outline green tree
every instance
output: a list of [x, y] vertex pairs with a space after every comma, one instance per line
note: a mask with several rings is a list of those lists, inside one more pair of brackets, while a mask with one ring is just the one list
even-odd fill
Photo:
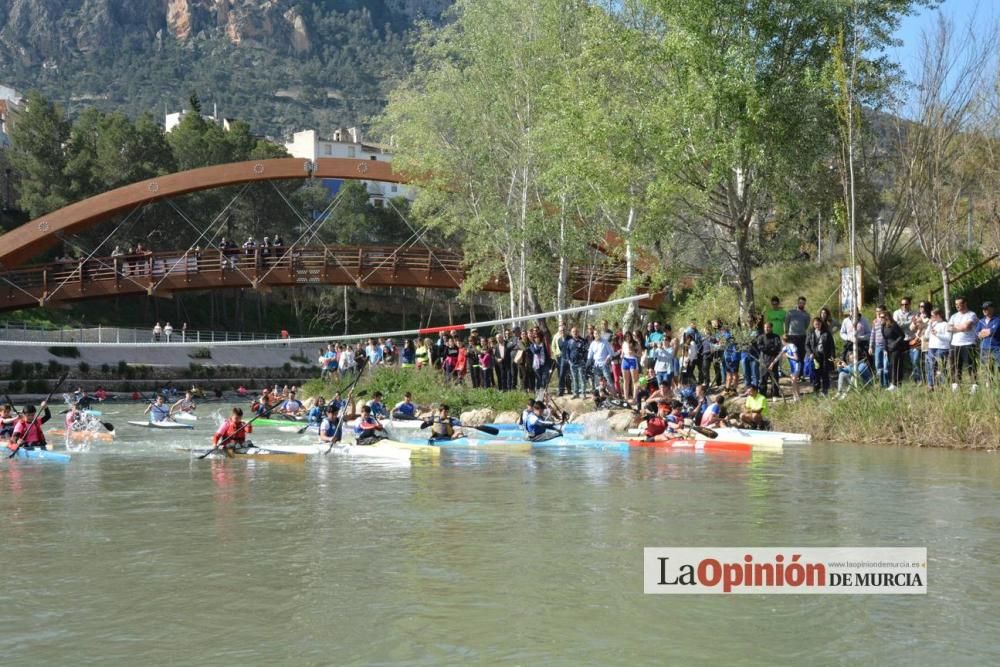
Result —
[[[729, 267], [737, 287], [740, 312], [747, 316], [755, 312], [753, 277], [754, 249], [760, 243], [762, 224], [782, 198], [793, 196], [803, 188], [788, 187], [814, 172], [816, 163], [831, 155], [836, 134], [832, 91], [825, 74], [832, 64], [835, 43], [845, 21], [846, 5], [823, 0], [789, 3], [764, 0], [649, 0], [648, 5], [664, 27], [662, 42], [665, 58], [674, 65], [665, 76], [665, 113], [674, 121], [673, 142], [669, 151], [668, 169], [682, 190], [676, 199], [685, 219], [691, 221], [690, 232], [715, 241], [716, 250]], [[908, 0], [874, 0], [855, 20], [864, 22], [873, 55], [859, 54], [859, 66], [874, 69], [887, 67], [877, 54], [891, 39], [892, 30], [915, 3]]]
[[497, 276], [505, 276], [510, 286], [510, 310], [515, 313], [539, 312], [539, 286], [551, 285], [557, 258], [570, 246], [560, 243], [559, 194], [547, 189], [541, 177], [551, 153], [542, 149], [545, 117], [561, 109], [552, 88], [564, 73], [563, 62], [581, 46], [576, 36], [581, 17], [590, 9], [586, 3], [549, 0], [460, 0], [454, 7], [454, 22], [439, 30], [426, 29], [416, 47], [418, 65], [413, 75], [393, 93], [386, 111], [377, 124], [383, 136], [396, 140], [395, 163], [404, 171], [420, 175], [421, 193], [414, 206], [414, 215], [461, 243], [469, 267], [465, 290], [474, 290]]
[[71, 187], [64, 173], [67, 159], [64, 147], [69, 137], [70, 125], [61, 109], [36, 91], [28, 92], [24, 107], [11, 131], [10, 163], [20, 177], [20, 207], [35, 218], [67, 205], [72, 199]]

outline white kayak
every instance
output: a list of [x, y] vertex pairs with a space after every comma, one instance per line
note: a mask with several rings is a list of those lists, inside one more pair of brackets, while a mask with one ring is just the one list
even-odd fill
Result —
[[198, 420], [198, 417], [194, 414], [190, 412], [178, 412], [173, 415], [173, 419], [179, 421], [184, 421], [193, 422]]
[[[752, 442], [759, 441], [766, 444], [776, 439], [781, 440], [783, 444], [789, 445], [798, 444], [807, 444], [811, 442], [811, 435], [806, 433], [800, 433], [769, 431], [762, 431], [729, 427], [722, 427], [714, 429], [718, 434], [718, 439], [730, 442]], [[632, 428], [627, 431], [631, 435], [640, 435], [644, 432], [642, 428]]]
[[395, 460], [409, 460], [411, 456], [411, 450], [403, 448], [367, 446], [360, 446], [349, 443], [336, 444], [331, 449], [328, 444], [320, 443], [313, 444], [287, 444], [267, 445], [267, 449], [277, 452], [293, 454], [320, 455], [327, 453], [340, 455]]
[[144, 428], [161, 429], [167, 430], [176, 429], [194, 429], [193, 425], [189, 424], [184, 424], [173, 421], [166, 420], [158, 422], [138, 421], [130, 421], [126, 422], [131, 425]]
[[[388, 430], [419, 430], [424, 420], [417, 419], [413, 420], [400, 420], [379, 418], [379, 420]], [[354, 420], [346, 421], [344, 425], [347, 428], [353, 429], [357, 424], [359, 420], [355, 419]]]

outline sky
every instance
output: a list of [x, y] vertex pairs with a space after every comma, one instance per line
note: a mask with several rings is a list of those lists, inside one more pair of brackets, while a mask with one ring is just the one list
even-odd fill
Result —
[[1000, 19], [1000, 2], [996, 0], [943, 0], [937, 9], [924, 9], [918, 13], [905, 18], [895, 36], [904, 43], [899, 47], [892, 49], [889, 53], [903, 68], [911, 76], [918, 66], [922, 31], [932, 29], [939, 11], [954, 21], [956, 27], [960, 32], [972, 19], [982, 29]]

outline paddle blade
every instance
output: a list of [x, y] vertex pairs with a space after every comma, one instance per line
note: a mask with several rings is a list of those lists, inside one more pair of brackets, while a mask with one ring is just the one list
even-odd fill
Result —
[[101, 422], [102, 426], [110, 433], [114, 433], [115, 432], [115, 428], [113, 424], [109, 422]]
[[700, 434], [708, 438], [713, 439], [718, 438], [718, 433], [710, 428], [693, 425], [690, 428]]
[[420, 429], [423, 430], [431, 426], [432, 422], [427, 421], [423, 421], [420, 426]]
[[472, 427], [477, 430], [494, 436], [499, 435], [500, 431], [496, 428], [491, 426], [485, 425], [478, 426]]

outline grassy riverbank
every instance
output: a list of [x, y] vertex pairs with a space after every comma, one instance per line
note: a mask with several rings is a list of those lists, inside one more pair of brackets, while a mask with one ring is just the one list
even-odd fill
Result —
[[[399, 402], [406, 391], [411, 392], [414, 402], [421, 406], [446, 403], [454, 415], [468, 409], [492, 408], [498, 412], [509, 411], [520, 411], [524, 406], [528, 394], [520, 391], [504, 392], [494, 389], [472, 389], [469, 384], [459, 385], [446, 383], [442, 373], [412, 368], [378, 367], [371, 373], [366, 373], [356, 390], [368, 390], [369, 396], [376, 391], [381, 391], [389, 403]], [[320, 395], [328, 399], [338, 390], [345, 386], [346, 382], [324, 382], [317, 379], [305, 383], [302, 388], [304, 395], [309, 397]]]
[[906, 385], [894, 392], [873, 389], [860, 392], [850, 392], [845, 400], [806, 397], [798, 403], [772, 404], [772, 420], [776, 430], [812, 433], [814, 440], [872, 444], [969, 449], [995, 449], [1000, 447], [1000, 388], [995, 384], [990, 388], [981, 385], [977, 394], [970, 395], [968, 385], [958, 393], [953, 393], [948, 386], [931, 393], [926, 388]]

